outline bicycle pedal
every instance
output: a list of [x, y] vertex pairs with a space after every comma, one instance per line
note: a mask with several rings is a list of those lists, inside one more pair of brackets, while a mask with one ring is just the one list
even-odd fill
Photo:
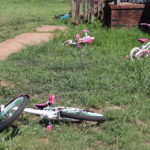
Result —
[[52, 125], [47, 125], [47, 127], [46, 131], [49, 132], [52, 130]]

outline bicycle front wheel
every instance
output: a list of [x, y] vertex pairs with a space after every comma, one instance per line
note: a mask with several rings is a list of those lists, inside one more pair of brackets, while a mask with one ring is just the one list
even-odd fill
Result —
[[60, 112], [60, 116], [63, 117], [74, 119], [81, 120], [91, 121], [102, 122], [106, 120], [105, 116], [101, 114], [91, 112], [80, 109], [72, 108], [66, 108], [68, 109], [64, 109]]
[[[9, 103], [5, 105], [3, 109], [1, 110], [0, 115], [0, 132], [1, 132], [5, 129], [12, 124], [12, 122], [16, 120], [22, 112], [26, 106], [28, 102], [29, 96], [27, 95], [22, 95], [20, 96], [19, 96], [10, 101]], [[15, 107], [17, 106], [19, 108], [16, 110], [11, 110]]]
[[136, 56], [137, 53], [140, 52], [141, 49], [138, 47], [134, 47], [136, 48], [131, 49], [130, 54], [130, 59], [132, 60], [137, 59], [141, 56]]

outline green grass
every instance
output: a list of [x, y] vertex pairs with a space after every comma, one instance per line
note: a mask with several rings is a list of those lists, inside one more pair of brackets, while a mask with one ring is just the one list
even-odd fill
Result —
[[41, 25], [48, 24], [59, 24], [60, 22], [61, 21], [56, 21], [53, 19], [52, 18], [56, 15], [58, 15], [64, 13], [68, 13], [70, 10], [70, 5], [69, 0], [12, 0], [1, 0], [0, 3], [0, 42], [23, 32], [32, 31], [32, 29]]
[[[111, 119], [99, 125], [88, 123], [77, 124], [58, 122], [54, 122], [52, 132], [48, 133], [45, 132], [45, 122], [39, 118], [28, 114], [24, 114], [15, 122], [13, 127], [11, 127], [0, 135], [0, 150], [38, 150], [42, 149], [47, 150], [101, 150], [142, 150], [149, 150], [150, 146], [149, 142], [150, 136], [150, 114], [149, 116], [150, 105], [149, 101], [150, 95], [150, 86], [149, 57], [138, 61], [131, 61], [124, 58], [128, 53], [131, 48], [139, 45], [136, 40], [137, 38], [150, 37], [138, 29], [115, 29], [113, 30], [102, 28], [100, 24], [96, 22], [90, 25], [81, 25], [68, 29], [68, 32], [60, 35], [60, 37], [55, 38], [51, 41], [35, 46], [30, 46], [24, 49], [20, 52], [12, 55], [6, 60], [0, 62], [0, 95], [1, 103], [5, 103], [15, 96], [23, 93], [30, 94], [30, 99], [29, 106], [34, 105], [32, 104], [46, 101], [48, 93], [56, 94], [56, 105], [74, 106], [82, 108], [92, 109], [96, 111], [103, 111], [104, 114]], [[90, 29], [90, 35], [95, 37], [93, 44], [82, 46], [82, 49], [75, 48], [70, 46], [62, 46], [62, 42], [68, 39], [73, 39], [76, 33], [80, 33], [82, 29]]]

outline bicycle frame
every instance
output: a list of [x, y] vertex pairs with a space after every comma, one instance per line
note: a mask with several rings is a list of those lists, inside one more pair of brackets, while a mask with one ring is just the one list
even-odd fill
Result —
[[[69, 120], [71, 121], [76, 119], [74, 119], [66, 118], [65, 116], [65, 118], [60, 116], [60, 112], [62, 109], [66, 109], [68, 108], [70, 110], [82, 110], [77, 108], [63, 107], [62, 106], [54, 107], [51, 106], [44, 109], [45, 110], [40, 110], [29, 108], [25, 108], [24, 111], [25, 112], [37, 115], [41, 116], [40, 117], [49, 121], [54, 120]], [[11, 110], [17, 110], [18, 108], [19, 107], [15, 107]]]
[[150, 42], [149, 42], [145, 44], [143, 44], [140, 48], [143, 50], [149, 50], [150, 48]]
[[[101, 120], [105, 120], [105, 119], [104, 115], [96, 113], [90, 112], [87, 111], [79, 108], [69, 107], [57, 106], [59, 107], [53, 107], [53, 105], [55, 102], [55, 95], [49, 94], [48, 97], [48, 101], [44, 103], [40, 104], [34, 104], [33, 106], [34, 108], [24, 108], [23, 112], [31, 113], [32, 114], [39, 115], [42, 119], [46, 119], [48, 121], [47, 130], [47, 131], [51, 131], [52, 130], [52, 126], [51, 121], [56, 120], [68, 121], [72, 122], [81, 122], [81, 120], [94, 121], [99, 122]], [[19, 108], [17, 107], [13, 107], [12, 110], [15, 111]], [[35, 107], [37, 109], [34, 109]]]
[[[57, 113], [58, 115], [58, 111], [52, 111], [52, 109], [46, 110], [38, 110], [30, 108], [25, 108], [24, 111], [25, 112], [37, 115], [40, 115], [42, 119], [43, 118], [44, 118], [48, 120], [51, 120], [55, 118], [59, 118], [58, 117]], [[14, 106], [13, 110], [17, 110], [19, 108], [15, 107]]]
[[81, 48], [80, 44], [88, 44], [92, 43], [92, 42], [95, 38], [88, 35], [87, 32], [90, 32], [87, 30], [82, 30], [83, 33], [84, 31], [85, 36], [82, 38], [81, 39], [80, 34], [76, 34], [76, 41], [75, 42], [72, 40], [68, 40], [63, 43], [63, 46], [64, 44], [78, 46], [76, 47]]

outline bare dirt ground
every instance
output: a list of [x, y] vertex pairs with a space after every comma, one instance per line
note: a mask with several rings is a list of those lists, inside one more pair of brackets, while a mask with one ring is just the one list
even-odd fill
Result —
[[16, 52], [20, 50], [26, 46], [29, 45], [33, 45], [38, 44], [42, 42], [46, 42], [52, 38], [53, 38], [54, 34], [55, 33], [51, 33], [49, 32], [53, 32], [57, 30], [64, 31], [67, 29], [65, 26], [60, 26], [48, 25], [44, 25], [46, 26], [42, 26], [35, 29], [36, 32], [34, 32], [24, 33], [15, 37], [11, 39], [9, 39], [1, 43], [0, 44], [0, 60], [4, 60], [11, 54]]

